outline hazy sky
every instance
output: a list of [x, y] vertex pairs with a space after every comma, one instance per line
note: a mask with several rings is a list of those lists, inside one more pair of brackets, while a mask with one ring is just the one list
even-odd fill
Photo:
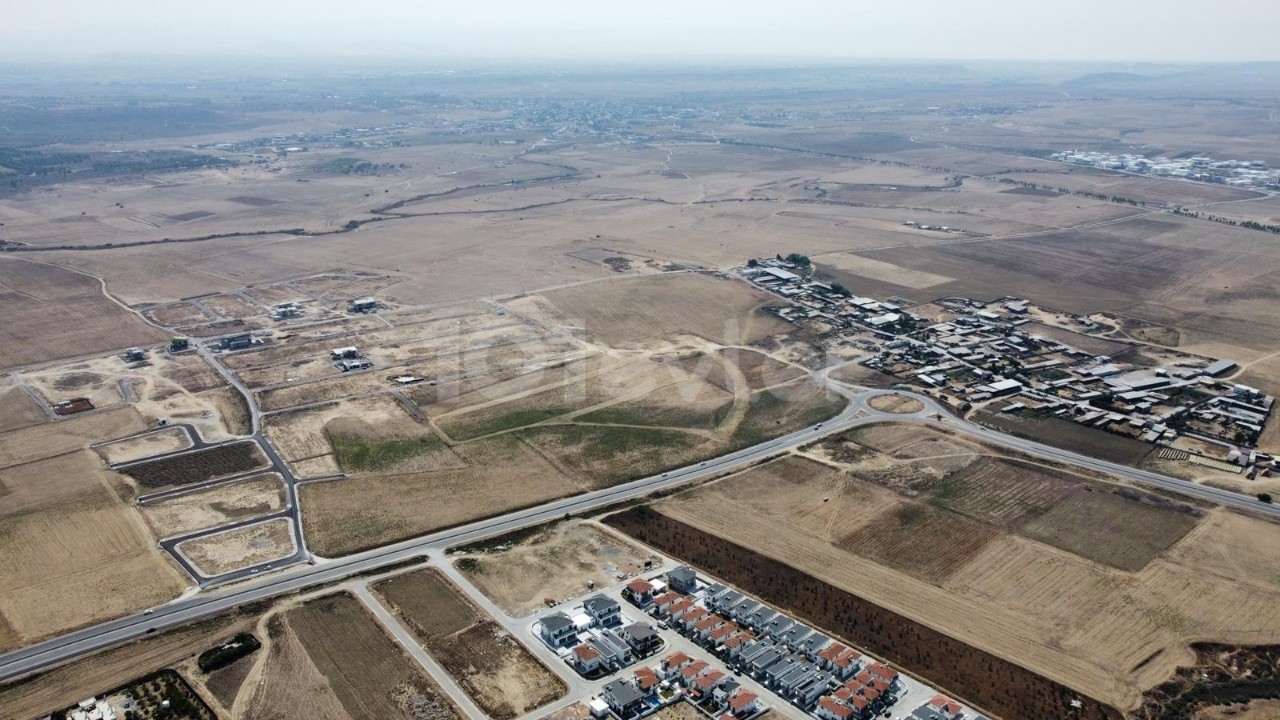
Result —
[[911, 58], [1202, 61], [1280, 60], [1280, 0], [807, 0], [481, 0], [363, 0], [0, 0], [0, 56], [9, 59], [82, 58], [104, 52], [159, 54], [398, 56], [430, 57], [675, 59], [719, 57]]

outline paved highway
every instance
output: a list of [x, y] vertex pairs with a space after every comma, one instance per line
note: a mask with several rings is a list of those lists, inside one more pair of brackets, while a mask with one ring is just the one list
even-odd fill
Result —
[[141, 613], [109, 621], [0, 656], [0, 680], [10, 679], [163, 629], [175, 627], [255, 601], [338, 581], [358, 573], [369, 572], [452, 546], [481, 539], [644, 496], [653, 492], [740, 469], [828, 435], [864, 425], [889, 421], [915, 422], [967, 432], [993, 444], [1036, 456], [1116, 475], [1128, 480], [1280, 518], [1280, 509], [1251, 497], [1102, 461], [1002, 434], [948, 415], [929, 398], [916, 395], [925, 405], [925, 410], [911, 415], [889, 415], [870, 408], [866, 402], [876, 395], [902, 391], [861, 391], [848, 387], [833, 386], [851, 399], [850, 406], [830, 421], [739, 451], [670, 472], [552, 502], [338, 559], [292, 567], [267, 577], [207, 591]]

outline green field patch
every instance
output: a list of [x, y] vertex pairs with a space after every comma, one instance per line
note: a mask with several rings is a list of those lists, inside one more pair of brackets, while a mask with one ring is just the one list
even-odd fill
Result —
[[442, 450], [446, 447], [443, 441], [433, 436], [374, 438], [338, 433], [326, 432], [329, 441], [334, 450], [335, 458], [340, 467], [347, 471], [370, 471], [383, 470], [415, 457]]

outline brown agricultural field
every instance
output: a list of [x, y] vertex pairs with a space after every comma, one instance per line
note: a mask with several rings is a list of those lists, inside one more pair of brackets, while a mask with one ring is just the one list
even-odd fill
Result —
[[344, 592], [310, 601], [286, 614], [288, 624], [314, 665], [338, 699], [345, 715], [354, 718], [404, 718], [408, 720], [451, 720], [462, 717], [445, 695], [383, 631], [356, 598]]
[[[1091, 488], [1085, 488], [1025, 525], [1021, 531], [1030, 537], [1103, 564], [1136, 573], [1182, 538], [1197, 525], [1199, 518], [1190, 512], [1170, 512], [1167, 507], [1158, 507], [1123, 497], [1117, 492], [1095, 491]], [[1098, 543], [1100, 537], [1108, 539], [1106, 543]]]
[[496, 720], [507, 720], [523, 715], [559, 698], [568, 690], [565, 684], [490, 617], [481, 614], [439, 570], [430, 568], [405, 574], [380, 582], [375, 589], [436, 659], [483, 711]]
[[1050, 415], [1027, 411], [1016, 414], [1003, 413], [980, 410], [972, 416], [975, 421], [1017, 436], [1023, 437], [1057, 447], [1118, 463], [1136, 466], [1152, 455], [1152, 446], [1141, 441], [1077, 423]]
[[290, 528], [290, 521], [282, 518], [230, 530], [182, 542], [175, 548], [184, 556], [206, 577], [213, 577], [230, 571], [289, 556], [296, 550]]
[[285, 507], [285, 495], [283, 481], [277, 473], [269, 473], [246, 480], [220, 485], [207, 489], [140, 505], [139, 509], [157, 538], [166, 538], [278, 511]]
[[96, 279], [52, 265], [8, 259], [0, 261], [0, 343], [0, 369], [9, 369], [19, 366], [138, 345], [146, 345], [164, 340], [163, 333], [145, 324], [132, 314], [103, 296], [101, 286]]
[[257, 683], [238, 690], [238, 696], [232, 703], [238, 702], [243, 711], [244, 717], [256, 720], [287, 720], [300, 716], [322, 720], [348, 720], [355, 717], [346, 711], [331, 682], [319, 669], [284, 616], [278, 614], [267, 621], [268, 641], [264, 649], [259, 651], [261, 665], [257, 672]]
[[512, 617], [525, 617], [543, 608], [547, 599], [559, 600], [579, 595], [591, 583], [603, 587], [613, 582], [617, 572], [633, 574], [643, 571], [645, 562], [655, 562], [654, 557], [635, 546], [584, 522], [572, 521], [539, 527], [537, 534], [525, 534], [506, 540], [500, 538], [476, 548], [461, 548], [462, 557], [455, 561], [455, 566], [467, 579]]
[[[928, 430], [907, 438], [897, 426], [870, 426], [855, 434], [863, 449], [839, 463], [843, 470], [801, 459], [785, 459], [661, 501], [655, 506], [663, 513], [746, 546], [992, 653], [1017, 659], [1024, 667], [1123, 708], [1134, 707], [1143, 691], [1166, 678], [1188, 656], [1187, 643], [1207, 637], [1234, 643], [1265, 643], [1280, 640], [1280, 611], [1268, 604], [1280, 601], [1280, 576], [1264, 566], [1269, 548], [1280, 545], [1280, 526], [1220, 510], [1194, 512], [1155, 497], [1062, 474], [1054, 470], [991, 457], [950, 466], [944, 437], [929, 454], [919, 452]], [[956, 533], [912, 534], [901, 542], [909, 556], [877, 555], [848, 541], [856, 537], [875, 545], [881, 535], [903, 525], [897, 515], [907, 503], [924, 501], [922, 516], [948, 515], [958, 520]], [[905, 563], [911, 556], [932, 562], [924, 547], [947, 556], [974, 523], [981, 524], [982, 546], [931, 575]], [[899, 467], [910, 468], [898, 485], [881, 486], [879, 478]], [[1033, 539], [1041, 530], [1066, 550]], [[880, 450], [900, 455], [933, 456], [895, 459]]]
[[882, 513], [836, 543], [838, 547], [933, 584], [942, 584], [987, 546], [997, 535], [996, 531], [966, 518], [935, 509], [929, 505], [909, 503]]
[[151, 490], [182, 486], [263, 468], [268, 465], [268, 460], [254, 441], [242, 441], [194, 451], [167, 458], [130, 465], [120, 470], [144, 488]]
[[[310, 548], [319, 556], [334, 557], [572, 494], [585, 490], [512, 434], [466, 444], [441, 454], [456, 456], [461, 465], [442, 470], [396, 474], [357, 474], [346, 480], [304, 484], [299, 488], [304, 526]], [[352, 507], [360, 507], [360, 513], [352, 513]]]

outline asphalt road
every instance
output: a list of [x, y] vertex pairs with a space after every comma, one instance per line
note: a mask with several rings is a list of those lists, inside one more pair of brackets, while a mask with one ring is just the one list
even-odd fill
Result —
[[867, 424], [891, 421], [915, 422], [965, 431], [993, 444], [1044, 458], [1113, 474], [1124, 479], [1280, 518], [1280, 509], [1250, 497], [1082, 456], [990, 430], [945, 414], [931, 399], [917, 395], [927, 409], [913, 415], [891, 415], [872, 410], [866, 403], [872, 396], [902, 391], [859, 391], [843, 388], [852, 401], [843, 413], [828, 421], [752, 447], [663, 474], [556, 501], [341, 558], [312, 565], [301, 565], [257, 579], [179, 599], [154, 609], [89, 627], [0, 656], [0, 680], [10, 679], [157, 631], [183, 625], [251, 602], [338, 581], [358, 573], [369, 572], [435, 551], [643, 496], [659, 490], [737, 470], [825, 436]]

